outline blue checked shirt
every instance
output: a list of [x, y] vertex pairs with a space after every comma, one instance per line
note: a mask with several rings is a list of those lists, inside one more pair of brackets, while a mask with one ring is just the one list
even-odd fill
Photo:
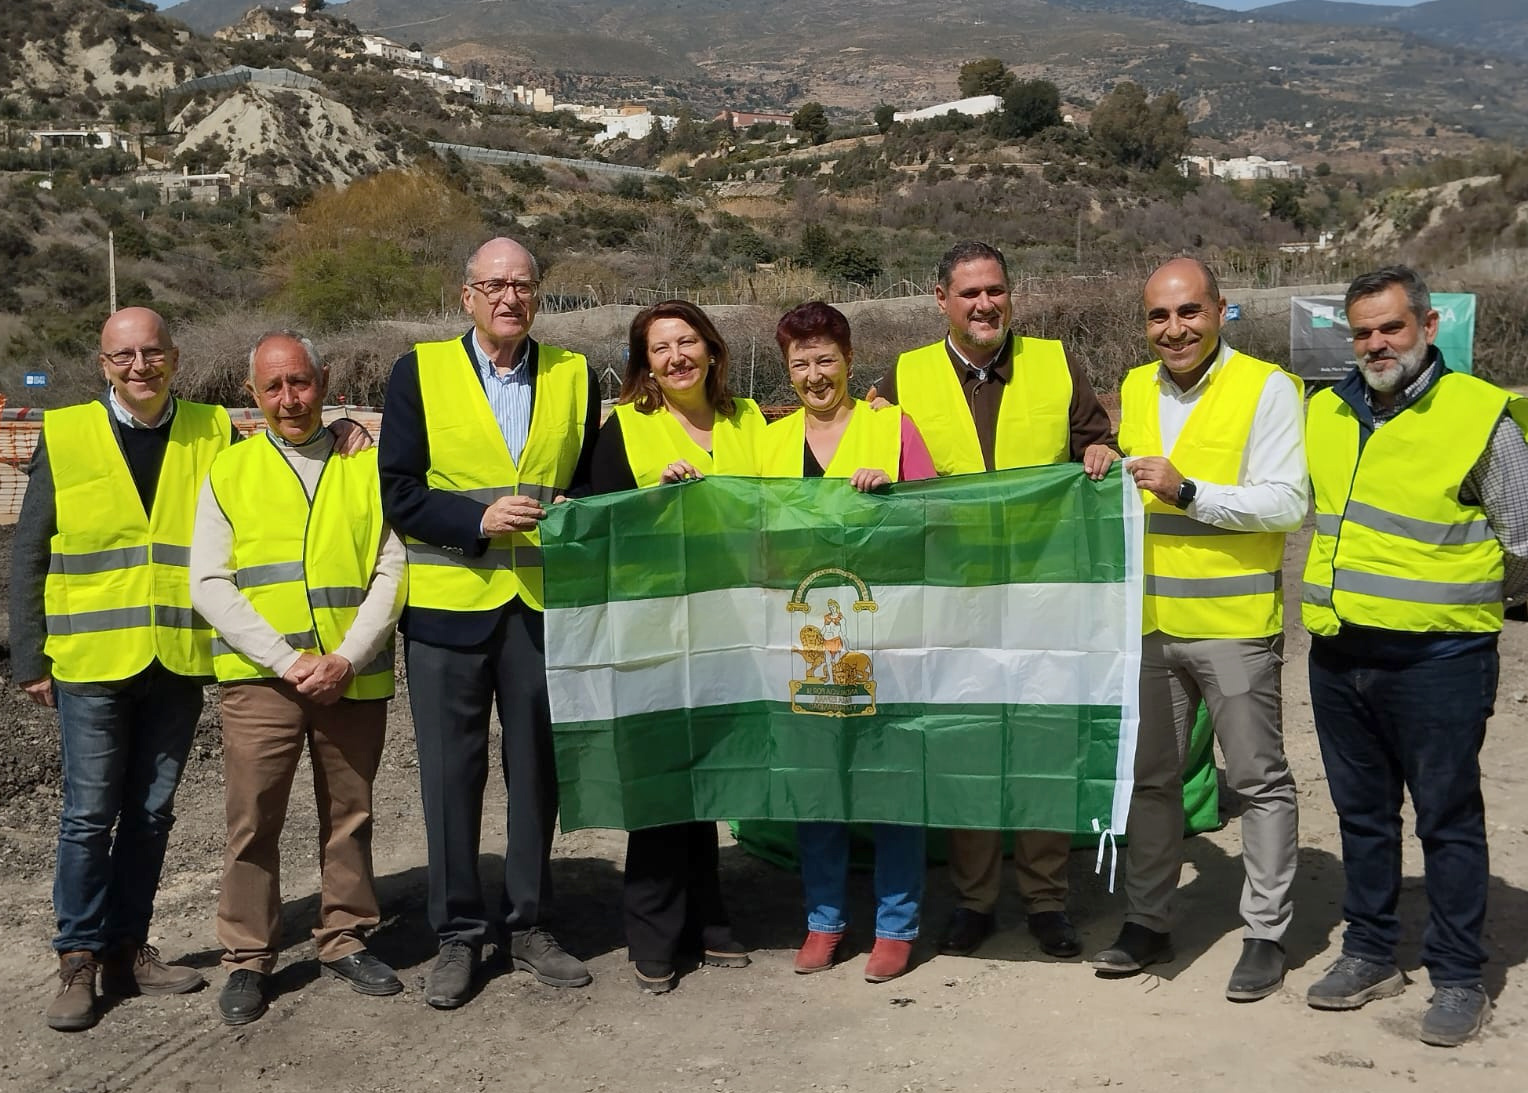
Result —
[[494, 417], [500, 429], [513, 460], [518, 465], [528, 437], [532, 404], [531, 376], [528, 364], [531, 342], [528, 338], [522, 345], [518, 360], [506, 374], [501, 374], [486, 351], [479, 345], [474, 332], [471, 342], [474, 358]]

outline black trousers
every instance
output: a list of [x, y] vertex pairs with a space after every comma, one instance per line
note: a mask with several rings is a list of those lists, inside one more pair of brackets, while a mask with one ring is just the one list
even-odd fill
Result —
[[624, 918], [630, 961], [671, 963], [678, 952], [694, 952], [724, 944], [732, 937], [721, 894], [718, 865], [718, 836], [715, 822], [691, 822], [633, 831], [629, 833], [624, 884]]
[[488, 939], [488, 918], [477, 872], [484, 791], [488, 773], [489, 713], [496, 702], [502, 731], [501, 764], [508, 798], [502, 910], [505, 934], [541, 924], [552, 895], [549, 859], [557, 809], [557, 790], [546, 683], [542, 614], [516, 602], [507, 607], [499, 628], [487, 642], [470, 648], [450, 648], [407, 639], [405, 656], [418, 755], [428, 854], [428, 916], [441, 944], [455, 941], [480, 946]]

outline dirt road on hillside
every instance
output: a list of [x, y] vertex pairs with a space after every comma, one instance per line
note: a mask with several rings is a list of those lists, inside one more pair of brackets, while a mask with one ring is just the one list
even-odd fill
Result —
[[[629, 977], [617, 908], [624, 837], [604, 831], [560, 835], [553, 864], [559, 907], [552, 924], [569, 949], [590, 961], [597, 979], [585, 990], [556, 990], [498, 966], [469, 1006], [447, 1014], [426, 1007], [421, 986], [434, 950], [424, 914], [424, 839], [406, 702], [395, 703], [377, 797], [376, 867], [385, 920], [371, 944], [404, 975], [403, 995], [366, 999], [318, 975], [307, 929], [315, 909], [316, 857], [311, 798], [300, 775], [283, 847], [288, 932], [275, 1001], [264, 1019], [238, 1030], [223, 1027], [213, 1007], [222, 976], [212, 924], [223, 839], [220, 747], [210, 710], [184, 778], [153, 938], [167, 956], [206, 969], [212, 987], [189, 997], [121, 1001], [89, 1032], [64, 1035], [46, 1029], [41, 1013], [53, 991], [51, 867], [58, 801], [56, 735], [51, 716], [18, 702], [7, 671], [0, 706], [0, 984], [0, 1091], [291, 1093], [412, 1093], [420, 1091], [797, 1093], [932, 1093], [936, 1091], [1057, 1091], [1114, 1087], [1150, 1093], [1229, 1089], [1252, 1093], [1334, 1089], [1363, 1093], [1408, 1088], [1513, 1093], [1528, 1086], [1528, 625], [1510, 622], [1504, 638], [1500, 694], [1484, 755], [1493, 880], [1487, 934], [1495, 1018], [1479, 1041], [1452, 1052], [1423, 1046], [1414, 1038], [1429, 991], [1424, 975], [1399, 996], [1344, 1015], [1307, 1009], [1303, 993], [1339, 950], [1340, 851], [1310, 718], [1302, 631], [1291, 625], [1285, 681], [1288, 748], [1300, 786], [1302, 846], [1287, 985], [1280, 994], [1247, 1006], [1226, 1003], [1221, 992], [1241, 946], [1236, 906], [1241, 882], [1237, 826], [1188, 842], [1175, 960], [1156, 976], [1104, 981], [1080, 963], [1046, 959], [1026, 935], [1010, 882], [998, 911], [1004, 931], [971, 958], [935, 957], [926, 937], [909, 976], [877, 987], [861, 980], [862, 955], [820, 976], [795, 977], [789, 963], [803, 930], [798, 877], [749, 857], [724, 838], [723, 877], [740, 937], [755, 948], [752, 968], [695, 970], [667, 997], [641, 996]], [[1123, 904], [1093, 872], [1092, 853], [1072, 858], [1073, 911], [1090, 953], [1113, 940]], [[1415, 968], [1424, 911], [1419, 851], [1411, 844], [1405, 862], [1403, 967]], [[502, 793], [491, 782], [483, 874], [493, 890], [503, 835]], [[925, 935], [935, 934], [952, 905], [948, 879], [936, 868], [929, 873]], [[868, 947], [870, 898], [864, 877], [855, 879], [851, 938], [861, 955]], [[8, 573], [9, 531], [0, 531], [0, 574]]]

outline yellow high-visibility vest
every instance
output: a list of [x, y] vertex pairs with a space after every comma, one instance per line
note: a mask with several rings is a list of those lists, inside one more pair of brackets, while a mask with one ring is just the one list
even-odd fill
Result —
[[713, 474], [744, 477], [758, 476], [758, 448], [765, 429], [765, 419], [753, 400], [734, 397], [734, 413], [729, 417], [716, 414], [712, 430], [712, 449], [709, 453], [697, 445], [673, 414], [661, 406], [652, 413], [642, 413], [631, 402], [615, 406], [627, 460], [639, 489], [660, 484], [663, 469], [683, 458], [704, 475]]
[[216, 455], [229, 446], [233, 428], [224, 408], [177, 400], [151, 511], [146, 514], [103, 403], [93, 402], [45, 412], [43, 433], [54, 482], [56, 531], [51, 541], [52, 556], [45, 583], [46, 649], [54, 677], [70, 683], [108, 682], [131, 678], [157, 658], [168, 671], [187, 676], [212, 675], [211, 630], [191, 606], [188, 564], [197, 495]]
[[[875, 410], [862, 400], [854, 400], [850, 418], [837, 448], [823, 475], [828, 478], [849, 478], [859, 468], [876, 468], [882, 470], [894, 481], [899, 480], [902, 410], [894, 406]], [[805, 435], [805, 412], [804, 408], [770, 424], [766, 430], [762, 473], [766, 477], [801, 477], [803, 470]]]
[[[588, 396], [588, 369], [583, 355], [540, 344], [529, 436], [518, 465], [510, 455], [474, 365], [460, 339], [417, 344], [418, 372], [430, 460], [425, 484], [488, 504], [501, 497], [522, 494], [548, 505], [571, 485], [583, 441]], [[482, 611], [499, 607], [518, 596], [535, 611], [543, 608], [543, 580], [539, 530], [495, 536], [482, 556], [472, 557], [408, 537], [409, 582], [407, 603], [412, 607], [453, 611]]]
[[[1202, 523], [1147, 491], [1141, 491], [1145, 510], [1143, 632], [1159, 631], [1180, 638], [1256, 638], [1282, 633], [1282, 579], [1283, 533], [1233, 531]], [[1221, 485], [1239, 484], [1254, 417], [1269, 378], [1284, 371], [1276, 365], [1234, 352], [1220, 368], [1211, 372], [1170, 453], [1163, 450], [1159, 414], [1162, 366], [1157, 361], [1130, 370], [1122, 384], [1119, 444], [1126, 456], [1167, 456], [1184, 477]]]
[[[1012, 335], [1013, 376], [1000, 401], [994, 448], [994, 470], [1062, 463], [1070, 460], [1070, 414], [1074, 387], [1061, 342]], [[944, 341], [901, 354], [895, 367], [897, 402], [913, 420], [927, 444], [937, 472], [941, 476], [985, 471], [986, 467], [970, 409], [950, 360]]]
[[1330, 388], [1313, 396], [1307, 414], [1307, 448], [1316, 508], [1316, 526], [1304, 572], [1301, 619], [1312, 634], [1334, 636], [1343, 623], [1404, 632], [1496, 632], [1503, 627], [1503, 552], [1480, 506], [1460, 502], [1459, 487], [1489, 444], [1504, 409], [1528, 435], [1528, 402], [1475, 377], [1447, 371], [1420, 399], [1375, 430], [1359, 452], [1360, 422], [1351, 407]]
[[[268, 434], [230, 448], [215, 459], [210, 472], [211, 488], [218, 505], [232, 527], [235, 584], [254, 609], [297, 651], [321, 655], [335, 651], [344, 639], [368, 591], [383, 533], [377, 448], [346, 457], [331, 456], [322, 470], [311, 505], [298, 474]], [[369, 664], [354, 666], [356, 674], [343, 696], [350, 699], [385, 699], [394, 693], [392, 640]], [[274, 673], [215, 636], [212, 645], [214, 671], [220, 683], [274, 677]]]

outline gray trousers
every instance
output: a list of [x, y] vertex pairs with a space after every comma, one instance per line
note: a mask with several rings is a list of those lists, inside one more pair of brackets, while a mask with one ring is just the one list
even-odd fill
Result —
[[1227, 783], [1246, 803], [1241, 819], [1245, 878], [1240, 907], [1248, 938], [1280, 941], [1293, 913], [1289, 894], [1297, 863], [1298, 808], [1295, 783], [1283, 749], [1281, 678], [1283, 636], [1255, 639], [1181, 639], [1155, 632], [1143, 637], [1140, 688], [1140, 724], [1135, 763], [1135, 783], [1127, 829], [1126, 874], [1127, 920], [1161, 932], [1169, 931], [1172, 900], [1181, 876], [1184, 817], [1182, 783], [1187, 745], [1201, 698], [1206, 703], [1226, 765]]

